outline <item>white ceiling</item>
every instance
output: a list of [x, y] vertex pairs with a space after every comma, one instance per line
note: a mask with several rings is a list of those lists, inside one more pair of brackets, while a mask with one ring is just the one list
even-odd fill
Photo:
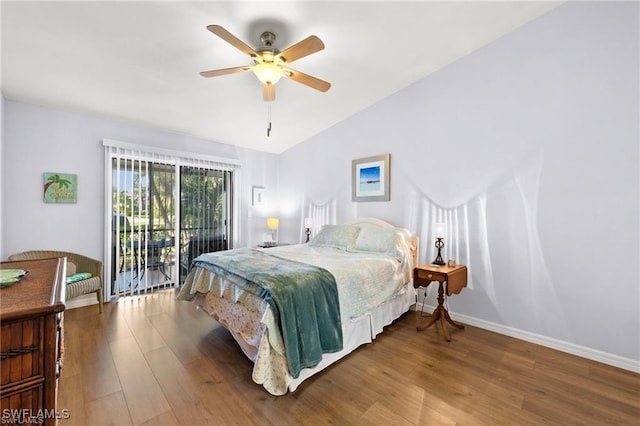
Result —
[[[1, 2], [2, 29], [1, 84], [4, 98], [110, 117], [145, 126], [274, 153], [280, 153], [556, 7], [558, 2], [497, 1], [330, 2], [321, 1], [307, 2], [90, 2]], [[272, 103], [263, 103], [260, 83], [251, 72], [206, 79], [199, 75], [200, 71], [250, 64], [250, 58], [205, 29], [210, 24], [221, 25], [251, 46], [258, 47], [260, 34], [267, 29], [277, 36], [275, 46], [281, 50], [313, 34], [323, 40], [326, 49], [294, 63], [293, 68], [333, 83], [331, 89], [324, 94], [284, 78], [276, 85], [277, 99]], [[272, 132], [269, 138], [266, 132], [269, 105], [271, 109]]]

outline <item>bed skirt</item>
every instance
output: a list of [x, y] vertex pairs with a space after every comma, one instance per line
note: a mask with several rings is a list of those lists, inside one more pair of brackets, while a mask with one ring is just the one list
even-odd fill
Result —
[[390, 324], [409, 310], [411, 306], [416, 303], [416, 292], [411, 281], [409, 282], [402, 291], [394, 298], [380, 305], [373, 310], [357, 318], [352, 319], [342, 324], [343, 332], [343, 350], [335, 353], [330, 353], [324, 354], [320, 363], [315, 368], [308, 368], [301, 370], [299, 377], [291, 381], [288, 386], [289, 391], [295, 391], [300, 384], [306, 379], [319, 372], [347, 355], [363, 344], [371, 343], [378, 334], [382, 333], [384, 327]]

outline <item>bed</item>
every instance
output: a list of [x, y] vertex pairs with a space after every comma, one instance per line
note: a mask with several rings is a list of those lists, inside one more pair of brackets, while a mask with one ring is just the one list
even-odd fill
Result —
[[294, 392], [303, 381], [344, 357], [361, 345], [372, 342], [384, 327], [408, 311], [415, 302], [415, 291], [410, 281], [418, 250], [418, 240], [407, 231], [375, 218], [360, 218], [343, 225], [327, 225], [308, 243], [260, 249], [246, 248], [203, 254], [196, 258], [177, 299], [191, 301], [228, 329], [247, 357], [253, 361], [252, 380], [274, 396]]

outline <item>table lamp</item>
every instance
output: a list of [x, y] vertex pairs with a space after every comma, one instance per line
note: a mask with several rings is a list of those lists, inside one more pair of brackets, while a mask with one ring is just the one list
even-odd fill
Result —
[[312, 222], [311, 218], [305, 218], [304, 221], [304, 226], [305, 230], [306, 240], [305, 242], [307, 243], [310, 241], [310, 237], [311, 231], [310, 231], [312, 223]]
[[275, 218], [271, 217], [267, 219], [267, 227], [271, 232], [272, 241], [271, 241], [269, 245], [277, 245], [277, 235], [279, 224], [279, 218]]
[[435, 246], [437, 249], [437, 253], [436, 257], [432, 263], [436, 265], [446, 265], [442, 257], [441, 250], [444, 246], [444, 237], [443, 237], [445, 229], [445, 224], [441, 223], [435, 223], [434, 226], [434, 232], [436, 240], [435, 242]]

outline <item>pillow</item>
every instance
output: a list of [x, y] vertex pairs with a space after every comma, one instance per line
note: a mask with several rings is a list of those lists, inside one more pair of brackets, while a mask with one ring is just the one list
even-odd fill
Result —
[[392, 256], [401, 262], [405, 259], [406, 245], [402, 229], [393, 228], [363, 227], [359, 234], [352, 251], [361, 252], [383, 253]]
[[66, 277], [66, 285], [67, 285], [80, 281], [90, 278], [93, 275], [90, 273], [76, 273]]
[[347, 225], [325, 225], [320, 231], [308, 244], [309, 246], [322, 247], [333, 247], [345, 250], [353, 248], [360, 229], [359, 227]]

